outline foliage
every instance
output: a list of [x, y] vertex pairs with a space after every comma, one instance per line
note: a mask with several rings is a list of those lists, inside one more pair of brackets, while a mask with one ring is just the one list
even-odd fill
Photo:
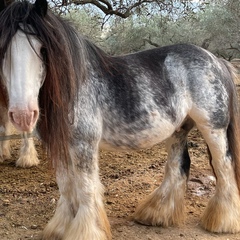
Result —
[[185, 14], [195, 10], [197, 8], [199, 8], [199, 4], [195, 4], [200, 2], [200, 8], [204, 6], [204, 5], [207, 0], [193, 1], [195, 0], [52, 0], [51, 5], [55, 12], [61, 14], [65, 13], [68, 9], [72, 9], [74, 8], [79, 9], [78, 6], [88, 6], [93, 11], [97, 9], [98, 13], [101, 11], [104, 16], [110, 16], [114, 15], [125, 19], [129, 17], [134, 14], [140, 15], [143, 11], [149, 14], [156, 14], [156, 12], [163, 12], [174, 15], [178, 14], [179, 15], [185, 15]]
[[92, 14], [92, 13], [82, 9], [78, 9], [80, 10], [73, 10], [68, 12], [64, 17], [72, 21], [78, 29], [80, 33], [86, 37], [87, 38], [93, 41], [100, 47], [102, 46], [103, 39], [102, 35], [103, 33], [101, 25], [102, 23], [102, 19], [100, 15], [98, 14]]
[[217, 3], [209, 5], [204, 11], [200, 11], [192, 15], [174, 20], [158, 14], [150, 17], [146, 16], [141, 16], [137, 18], [133, 17], [121, 22], [121, 24], [113, 24], [106, 40], [111, 48], [111, 52], [114, 54], [118, 54], [128, 52], [132, 52], [156, 46], [161, 46], [179, 43], [189, 43], [198, 45], [211, 51], [218, 56], [228, 59], [236, 58], [240, 58], [240, 13], [239, 15], [240, 3], [236, 0], [234, 7], [228, 3]]
[[161, 46], [178, 43], [190, 43], [198, 45], [210, 50], [217, 55], [229, 59], [236, 58], [240, 58], [240, 4], [238, 0], [219, 1], [215, 0], [205, 8], [196, 12], [190, 10], [188, 15], [173, 16], [169, 15], [164, 11], [160, 12], [156, 12], [152, 15], [148, 14], [148, 10], [142, 8], [142, 14], [133, 14], [126, 19], [113, 17], [102, 25], [102, 17], [101, 13], [92, 12], [88, 9], [71, 12], [72, 16], [80, 26], [80, 30], [97, 44], [111, 54], [116, 55], [128, 53], [159, 46]]
[[[203, 42], [207, 40], [209, 46], [206, 47], [217, 55], [228, 59], [240, 57], [240, 30], [240, 2], [236, 1], [227, 1], [216, 4], [210, 6], [203, 12], [198, 14], [196, 18], [192, 20], [193, 28], [196, 29], [196, 35], [201, 37]], [[234, 8], [232, 4], [234, 4]]]

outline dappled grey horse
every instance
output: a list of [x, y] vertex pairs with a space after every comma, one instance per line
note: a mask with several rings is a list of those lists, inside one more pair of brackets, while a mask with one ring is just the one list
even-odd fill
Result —
[[168, 155], [164, 178], [161, 185], [144, 201], [137, 208], [133, 218], [142, 224], [167, 226], [180, 224], [184, 216], [184, 197], [190, 166], [190, 160], [187, 144], [187, 134], [195, 126], [200, 130], [209, 148], [210, 163], [217, 180], [215, 194], [210, 200], [201, 220], [202, 226], [209, 231], [235, 233], [240, 231], [240, 199], [239, 195], [240, 183], [239, 113], [237, 95], [233, 79], [235, 75], [230, 65], [205, 50], [193, 45], [178, 45], [168, 46], [117, 57], [111, 57], [79, 34], [71, 24], [47, 10], [47, 0], [38, 0], [33, 4], [26, 2], [16, 2], [7, 7], [1, 0], [0, 27], [0, 60], [2, 85], [6, 90], [9, 101], [8, 114], [13, 125], [19, 130], [29, 132], [36, 126], [39, 135], [45, 144], [55, 169], [60, 196], [55, 214], [43, 231], [42, 239], [95, 240], [111, 239], [110, 227], [103, 204], [103, 188], [99, 178], [98, 157], [99, 148], [114, 150], [128, 150], [149, 147], [166, 139]]

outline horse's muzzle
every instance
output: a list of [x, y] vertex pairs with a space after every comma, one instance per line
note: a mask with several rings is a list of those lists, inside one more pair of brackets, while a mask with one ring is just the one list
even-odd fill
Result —
[[30, 111], [28, 110], [9, 110], [8, 114], [10, 120], [13, 125], [17, 130], [27, 132], [31, 132], [35, 126], [39, 115], [39, 110], [37, 109], [35, 110]]

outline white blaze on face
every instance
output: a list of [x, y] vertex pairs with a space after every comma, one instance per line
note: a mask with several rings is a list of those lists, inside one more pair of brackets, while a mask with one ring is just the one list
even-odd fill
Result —
[[11, 121], [16, 128], [21, 131], [32, 131], [37, 121], [39, 115], [38, 98], [39, 90], [43, 81], [45, 77], [45, 68], [40, 56], [41, 43], [33, 36], [29, 35], [29, 40], [26, 35], [20, 30], [14, 36], [4, 57], [3, 72], [9, 97], [9, 116]]

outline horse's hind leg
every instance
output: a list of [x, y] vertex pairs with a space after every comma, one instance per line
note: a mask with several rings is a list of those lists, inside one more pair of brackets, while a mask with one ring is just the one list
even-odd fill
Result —
[[188, 178], [190, 166], [190, 158], [188, 153], [187, 142], [187, 136], [189, 132], [192, 128], [194, 124], [192, 120], [188, 119], [179, 130], [174, 133], [167, 141], [166, 146], [167, 144], [168, 157], [166, 165], [164, 178], [162, 184], [144, 201], [138, 206], [134, 215], [134, 218], [136, 221], [146, 225], [161, 225], [165, 227], [172, 225], [178, 225], [184, 221], [184, 198], [186, 187], [186, 182]]
[[208, 145], [210, 151], [211, 157], [211, 165], [216, 176], [217, 181], [216, 184], [216, 190], [215, 194], [209, 201], [201, 220], [202, 226], [206, 229], [213, 232], [226, 232], [235, 233], [240, 231], [240, 203], [239, 190], [237, 184], [235, 175], [234, 164], [231, 151], [229, 149], [229, 144], [226, 129], [213, 129], [208, 126], [198, 126], [199, 130], [201, 131], [204, 138]]

